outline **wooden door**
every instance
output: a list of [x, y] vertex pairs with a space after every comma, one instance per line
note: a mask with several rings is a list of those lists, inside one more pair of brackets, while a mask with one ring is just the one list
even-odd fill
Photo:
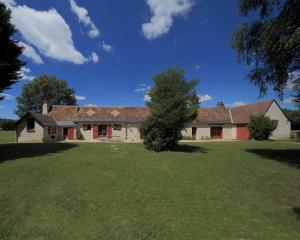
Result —
[[250, 136], [250, 133], [249, 132], [246, 124], [240, 124], [238, 125], [237, 126], [237, 139], [240, 140], [249, 140]]
[[112, 136], [112, 126], [111, 125], [107, 125], [106, 132], [108, 138], [111, 138]]
[[211, 139], [222, 139], [222, 129], [224, 128], [220, 127], [211, 127]]
[[93, 139], [94, 139], [98, 138], [98, 125], [93, 125]]
[[192, 129], [192, 139], [195, 140], [197, 135], [197, 129], [198, 128], [194, 127]]
[[74, 140], [74, 128], [68, 128], [67, 132], [68, 130], [68, 134], [66, 135], [68, 135], [68, 139], [70, 140]]

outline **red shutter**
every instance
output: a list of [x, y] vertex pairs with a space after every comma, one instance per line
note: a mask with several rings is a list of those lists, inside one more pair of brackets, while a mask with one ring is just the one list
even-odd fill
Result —
[[250, 134], [249, 132], [246, 124], [240, 124], [238, 125], [237, 126], [237, 139], [240, 140], [249, 140], [250, 138]]
[[118, 125], [118, 131], [121, 131], [122, 129], [122, 125]]
[[93, 125], [93, 137], [94, 139], [98, 138], [98, 125]]
[[70, 140], [74, 140], [74, 128], [68, 128], [68, 139]]
[[113, 126], [109, 125], [107, 127], [107, 137], [110, 138], [112, 137], [112, 127]]

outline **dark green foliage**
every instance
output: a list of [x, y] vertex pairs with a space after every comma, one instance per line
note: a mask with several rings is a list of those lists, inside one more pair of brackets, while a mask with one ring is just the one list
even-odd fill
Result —
[[60, 80], [53, 76], [41, 76], [28, 83], [23, 86], [21, 96], [16, 98], [18, 104], [17, 107], [16, 114], [20, 116], [24, 114], [29, 111], [42, 112], [42, 106], [45, 101], [50, 105], [48, 106], [55, 105], [76, 105], [75, 92], [72, 88], [70, 88], [65, 80]]
[[158, 73], [153, 77], [154, 85], [149, 92], [151, 100], [146, 103], [152, 113], [144, 123], [141, 129], [141, 133], [144, 138], [144, 143], [147, 149], [152, 150], [156, 152], [170, 150], [176, 150], [178, 143], [182, 136], [181, 131], [184, 126], [184, 124], [191, 120], [198, 110], [199, 100], [195, 89], [197, 82], [196, 80], [188, 81], [184, 76], [184, 69], [173, 67], [164, 72]]
[[285, 114], [291, 122], [291, 129], [294, 130], [300, 130], [300, 109], [297, 110], [285, 109], [283, 110]]
[[248, 125], [248, 129], [250, 133], [251, 138], [255, 139], [256, 140], [268, 140], [272, 132], [276, 129], [277, 125], [268, 117], [262, 115], [260, 116], [252, 116], [250, 117], [250, 121]]
[[84, 139], [83, 135], [80, 129], [76, 129], [76, 139], [79, 140], [84, 140]]
[[11, 119], [0, 119], [0, 130], [6, 130], [4, 131], [12, 130], [16, 121]]
[[295, 96], [294, 94], [293, 99], [295, 103], [299, 110], [300, 112], [300, 79], [296, 79], [298, 80], [295, 80], [293, 85], [293, 89], [295, 93]]
[[248, 76], [251, 82], [258, 86], [261, 94], [265, 94], [268, 86], [273, 86], [273, 89], [281, 95], [287, 84], [291, 73], [299, 71], [300, 67], [300, 4], [299, 0], [239, 0], [239, 8], [240, 12], [243, 16], [247, 16], [250, 12], [258, 10], [259, 16], [257, 20], [253, 22], [244, 23], [236, 29], [233, 38], [233, 47], [237, 53], [239, 62], [244, 62], [252, 68]]
[[[20, 73], [21, 67], [25, 65], [24, 61], [19, 60], [19, 56], [24, 52], [22, 47], [18, 46], [18, 41], [11, 38], [16, 32], [15, 26], [10, 23], [11, 16], [11, 12], [6, 7], [4, 3], [0, 2], [0, 93], [4, 92], [4, 90], [9, 89], [11, 85], [12, 85], [21, 77]], [[0, 96], [0, 101], [4, 98]]]

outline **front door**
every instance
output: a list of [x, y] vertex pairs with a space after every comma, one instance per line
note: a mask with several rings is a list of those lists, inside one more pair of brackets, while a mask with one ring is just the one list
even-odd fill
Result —
[[211, 139], [222, 139], [222, 127], [211, 127]]
[[196, 138], [197, 132], [197, 128], [196, 127], [192, 127], [192, 139], [195, 140]]
[[68, 132], [68, 128], [63, 128], [63, 139], [65, 140], [67, 138]]
[[98, 135], [101, 137], [106, 137], [107, 133], [107, 126], [105, 125], [99, 125], [98, 130]]

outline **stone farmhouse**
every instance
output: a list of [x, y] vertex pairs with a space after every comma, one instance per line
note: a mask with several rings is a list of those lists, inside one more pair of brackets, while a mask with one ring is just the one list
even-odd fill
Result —
[[[42, 113], [29, 112], [16, 122], [16, 140], [18, 143], [29, 142], [46, 142], [69, 141], [76, 140], [79, 131], [85, 141], [138, 141], [143, 139], [140, 133], [140, 128], [143, 122], [151, 112], [145, 107], [109, 107], [69, 106], [53, 105], [49, 110], [47, 104], [44, 104]], [[219, 139], [220, 140], [249, 140], [249, 135], [247, 125], [251, 116], [263, 115], [268, 116], [277, 123], [277, 127], [272, 134], [271, 139], [289, 139], [291, 123], [275, 100], [266, 101], [232, 108], [226, 108], [222, 102], [219, 102], [215, 108], [199, 108], [197, 116], [182, 130], [182, 135], [197, 140]]]

